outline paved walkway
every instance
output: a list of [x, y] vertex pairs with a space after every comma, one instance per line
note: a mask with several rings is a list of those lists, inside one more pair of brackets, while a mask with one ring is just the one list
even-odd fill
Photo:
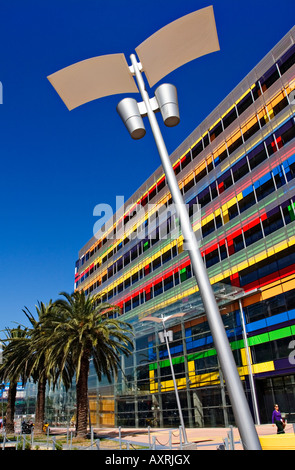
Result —
[[[188, 443], [197, 443], [197, 450], [217, 450], [220, 445], [224, 444], [224, 440], [227, 439], [230, 428], [187, 428], [186, 430]], [[155, 436], [157, 448], [161, 445], [168, 448], [169, 444], [169, 428], [157, 429], [151, 428], [149, 437], [147, 428], [137, 429], [121, 428], [121, 439], [125, 441], [129, 441], [132, 445], [149, 444], [149, 439], [152, 443]], [[95, 428], [96, 437], [101, 438], [110, 438], [117, 439], [119, 436], [118, 428], [109, 428], [97, 429]], [[276, 429], [270, 424], [256, 426], [257, 432], [259, 436], [267, 436], [276, 434]], [[243, 450], [238, 429], [233, 427], [234, 447], [235, 450]], [[178, 429], [174, 429], [171, 434], [172, 442], [172, 446], [179, 449], [180, 442]], [[287, 424], [285, 431], [286, 433], [294, 435], [293, 424]]]

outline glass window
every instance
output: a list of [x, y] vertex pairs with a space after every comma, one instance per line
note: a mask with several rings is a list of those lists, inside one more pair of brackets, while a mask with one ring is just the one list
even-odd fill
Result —
[[161, 280], [159, 283], [158, 281], [158, 283], [154, 285], [154, 295], [155, 297], [161, 294], [162, 294], [163, 290], [163, 285]]
[[191, 156], [189, 151], [183, 159], [182, 158], [181, 164], [183, 170], [191, 161]]
[[253, 103], [253, 99], [252, 97], [251, 90], [237, 105], [238, 114], [240, 115]]
[[219, 262], [220, 261], [219, 257], [219, 253], [218, 249], [217, 249], [205, 255], [206, 261], [206, 267], [208, 268], [213, 265]]
[[267, 173], [266, 175], [256, 182], [255, 181], [254, 186], [256, 193], [256, 194], [258, 201], [259, 201], [264, 198], [275, 190], [274, 182], [271, 173]]
[[229, 111], [225, 117], [223, 119], [223, 124], [225, 130], [237, 117], [237, 115], [235, 107], [230, 111]]
[[131, 278], [130, 277], [128, 278], [124, 281], [124, 285], [125, 289], [129, 287], [130, 287], [131, 283]]
[[232, 137], [234, 138], [229, 139], [228, 144], [228, 153], [231, 154], [243, 143], [242, 137], [240, 131], [239, 131]]
[[295, 61], [295, 44], [278, 60], [278, 64], [281, 74], [283, 75], [288, 69], [294, 65]]
[[229, 220], [231, 220], [239, 214], [238, 206], [237, 204], [233, 204], [228, 210]]
[[162, 257], [162, 263], [164, 264], [169, 261], [170, 261], [172, 256], [171, 254], [171, 250], [169, 250], [163, 254]]
[[267, 219], [266, 219], [262, 222], [265, 236], [272, 234], [275, 231], [282, 227], [284, 224], [282, 216], [280, 209], [280, 207], [278, 207], [267, 213]]
[[265, 160], [267, 159], [267, 153], [263, 142], [260, 144], [251, 151], [248, 155], [249, 162], [251, 170], [252, 170]]
[[220, 135], [223, 130], [221, 120], [209, 131], [210, 136], [210, 140], [211, 142], [219, 135]]
[[254, 135], [260, 128], [259, 122], [258, 121], [256, 116], [255, 118], [253, 118], [249, 124], [242, 129], [244, 140], [246, 141]]
[[201, 139], [201, 141], [195, 145], [192, 149], [192, 155], [193, 159], [202, 152], [203, 148], [203, 144]]
[[215, 181], [210, 185], [211, 195], [212, 200], [218, 196], [218, 193], [216, 185], [216, 181]]
[[245, 196], [243, 191], [243, 195], [244, 197], [239, 202], [238, 200], [239, 209], [241, 213], [243, 212], [255, 204], [256, 204], [255, 196], [253, 190], [252, 186], [250, 189], [249, 187], [249, 191]]
[[212, 220], [201, 228], [202, 232], [202, 236], [205, 237], [214, 231], [215, 229], [214, 219]]
[[128, 265], [130, 262], [130, 252], [129, 252], [125, 255], [124, 256], [123, 260], [124, 264], [124, 267]]
[[248, 246], [263, 238], [263, 235], [260, 223], [246, 231], [245, 232], [244, 234], [246, 246]]
[[131, 300], [130, 300], [126, 302], [125, 301], [124, 307], [125, 305], [125, 313], [131, 310]]
[[195, 182], [194, 183], [194, 178], [191, 178], [189, 182], [188, 180], [188, 183], [185, 184], [184, 189], [184, 193], [185, 193], [194, 186]]
[[210, 190], [209, 192], [209, 187], [208, 187], [202, 191], [198, 196], [198, 203], [203, 207], [211, 201]]
[[235, 254], [237, 252], [244, 248], [244, 243], [243, 236], [241, 235], [239, 235], [233, 239], [234, 249]]
[[161, 265], [161, 256], [159, 256], [159, 257], [155, 259], [152, 263], [153, 270], [154, 270], [160, 267]]
[[171, 288], [173, 288], [173, 276], [170, 276], [164, 280], [164, 291], [166, 291], [170, 289]]
[[132, 308], [136, 308], [139, 304], [139, 295], [135, 296], [132, 300]]
[[295, 289], [292, 290], [285, 293], [286, 305], [288, 310], [292, 310], [295, 309]]
[[275, 180], [276, 186], [278, 188], [285, 184], [286, 182], [284, 174], [282, 170], [282, 168], [280, 164], [279, 166], [274, 169], [273, 171], [273, 175]]
[[244, 157], [242, 159], [235, 164], [232, 168], [234, 180], [235, 182], [242, 178], [244, 176], [249, 173], [249, 168], [248, 164], [247, 159], [248, 158]]
[[278, 137], [279, 133], [281, 136], [283, 145], [284, 145], [290, 141], [295, 137], [295, 126], [294, 121], [295, 120], [291, 119], [280, 128], [276, 131], [276, 136]]
[[262, 90], [265, 91], [269, 88], [270, 88], [273, 83], [279, 79], [279, 73], [277, 69], [276, 64], [275, 64], [260, 78], [260, 82]]
[[225, 244], [222, 245], [221, 244], [219, 248], [220, 252], [220, 259], [222, 260], [226, 258], [227, 258], [227, 252]]

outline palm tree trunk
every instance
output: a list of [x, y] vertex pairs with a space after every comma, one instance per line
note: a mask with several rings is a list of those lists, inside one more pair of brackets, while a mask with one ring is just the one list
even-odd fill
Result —
[[39, 434], [43, 432], [44, 419], [45, 413], [45, 405], [46, 383], [46, 378], [43, 374], [39, 379], [38, 384], [38, 388], [36, 405], [35, 414], [35, 420], [34, 433]]
[[89, 360], [88, 355], [84, 355], [81, 360], [81, 365], [79, 377], [76, 387], [77, 414], [76, 417], [76, 437], [86, 437], [87, 433], [88, 407], [88, 382], [89, 364]]
[[14, 434], [14, 421], [15, 407], [15, 403], [17, 388], [17, 384], [16, 382], [12, 382], [9, 387], [8, 394], [7, 402], [6, 419], [6, 423], [5, 430], [7, 434]]

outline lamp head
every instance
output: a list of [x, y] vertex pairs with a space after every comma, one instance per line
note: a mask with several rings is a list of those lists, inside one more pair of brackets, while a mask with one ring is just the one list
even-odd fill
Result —
[[128, 131], [133, 139], [136, 140], [141, 139], [146, 133], [145, 127], [139, 110], [138, 104], [136, 100], [132, 98], [125, 98], [118, 103], [117, 107], [117, 111], [121, 118]]
[[180, 122], [179, 111], [177, 93], [176, 87], [174, 85], [165, 83], [159, 86], [155, 91], [155, 96], [157, 100], [162, 117], [164, 122], [167, 127], [174, 127]]

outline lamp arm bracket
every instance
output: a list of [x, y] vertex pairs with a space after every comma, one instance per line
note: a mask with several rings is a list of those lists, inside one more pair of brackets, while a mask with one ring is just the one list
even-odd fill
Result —
[[[128, 67], [130, 68], [129, 69], [132, 75], [136, 75], [135, 74], [134, 66], [132, 65]], [[143, 72], [141, 71], [143, 71], [143, 67], [141, 63], [142, 62], [137, 62], [137, 64], [139, 71]]]
[[[159, 112], [160, 110], [159, 105], [155, 96], [149, 100], [150, 102], [151, 107], [154, 112]], [[143, 117], [147, 116], [147, 111], [146, 106], [144, 101], [141, 102], [137, 104], [141, 115]]]

